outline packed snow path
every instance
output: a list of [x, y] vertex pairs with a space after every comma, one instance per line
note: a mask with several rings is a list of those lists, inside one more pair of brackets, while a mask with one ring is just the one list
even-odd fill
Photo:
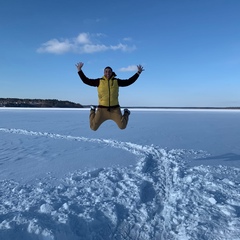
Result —
[[33, 239], [77, 240], [81, 239], [86, 240], [98, 239], [110, 240], [114, 239], [163, 240], [179, 239], [234, 240], [240, 239], [240, 169], [222, 166], [214, 167], [206, 166], [188, 167], [185, 158], [198, 158], [204, 155], [203, 151], [179, 150], [172, 150], [162, 149], [157, 146], [142, 146], [137, 144], [107, 139], [96, 139], [63, 135], [51, 133], [29, 131], [22, 129], [12, 129], [0, 128], [0, 132], [7, 134], [16, 134], [45, 138], [61, 139], [65, 141], [73, 141], [95, 143], [101, 145], [107, 145], [112, 148], [120, 148], [138, 156], [138, 163], [133, 167], [102, 168], [89, 171], [78, 171], [71, 173], [66, 177], [62, 179], [60, 184], [54, 186], [46, 181], [40, 181], [36, 184], [22, 184], [9, 180], [0, 181], [0, 239], [8, 240], [21, 239]]

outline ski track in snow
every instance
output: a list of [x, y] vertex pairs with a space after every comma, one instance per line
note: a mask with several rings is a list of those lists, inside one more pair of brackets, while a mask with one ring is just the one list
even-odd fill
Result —
[[58, 186], [53, 186], [46, 181], [40, 182], [36, 185], [23, 184], [10, 180], [0, 181], [0, 239], [9, 240], [19, 239], [74, 240], [80, 239], [89, 240], [95, 239], [104, 240], [116, 239], [137, 240], [188, 240], [192, 239], [221, 240], [236, 240], [240, 238], [240, 169], [223, 166], [214, 167], [208, 166], [199, 166], [189, 168], [183, 158], [187, 156], [194, 158], [205, 154], [201, 151], [174, 149], [170, 150], [162, 149], [157, 146], [143, 146], [128, 142], [124, 142], [108, 139], [97, 139], [62, 135], [51, 133], [29, 131], [21, 129], [12, 129], [0, 128], [0, 132], [58, 139], [70, 141], [91, 142], [125, 150], [140, 157], [134, 168], [121, 167], [115, 168], [104, 168], [87, 171], [80, 170], [69, 174]]

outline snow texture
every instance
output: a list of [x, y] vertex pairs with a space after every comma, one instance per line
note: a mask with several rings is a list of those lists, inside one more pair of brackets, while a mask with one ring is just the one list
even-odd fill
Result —
[[[166, 240], [177, 239], [240, 240], [240, 169], [237, 161], [240, 160], [238, 143], [239, 139], [239, 130], [235, 128], [240, 119], [240, 113], [232, 112], [211, 113], [175, 112], [133, 112], [128, 129], [123, 131], [117, 129], [113, 122], [106, 122], [96, 134], [87, 128], [88, 111], [7, 110], [0, 110], [1, 117], [0, 134], [0, 239], [9, 240], [19, 239], [74, 240], [111, 239]], [[159, 140], [163, 134], [169, 134], [163, 147], [164, 139]], [[185, 148], [168, 148], [175, 144], [185, 146]], [[143, 123], [150, 117], [152, 122], [147, 126]], [[220, 134], [225, 135], [225, 141], [216, 138]], [[219, 130], [216, 135], [212, 134], [215, 128]], [[189, 131], [197, 127], [199, 132]], [[82, 126], [76, 123], [81, 118]], [[196, 141], [196, 136], [204, 141]], [[216, 142], [213, 150], [212, 141]], [[109, 138], [96, 137], [101, 135]], [[197, 145], [202, 146], [198, 150]]]

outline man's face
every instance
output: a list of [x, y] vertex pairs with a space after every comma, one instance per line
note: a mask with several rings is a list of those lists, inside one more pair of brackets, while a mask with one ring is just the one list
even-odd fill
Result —
[[112, 70], [108, 68], [107, 68], [105, 69], [104, 70], [104, 75], [107, 79], [111, 79], [110, 78], [112, 75]]

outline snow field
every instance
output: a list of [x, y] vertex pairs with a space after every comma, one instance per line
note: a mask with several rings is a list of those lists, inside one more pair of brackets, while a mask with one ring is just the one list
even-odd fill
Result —
[[197, 166], [188, 168], [184, 157], [201, 158], [205, 156], [205, 152], [180, 149], [167, 150], [156, 146], [140, 145], [133, 143], [107, 139], [98, 139], [63, 135], [51, 133], [29, 131], [21, 129], [10, 129], [0, 128], [0, 132], [16, 135], [26, 135], [41, 138], [47, 138], [60, 139], [64, 141], [96, 142], [100, 145], [108, 145], [111, 149], [118, 148], [137, 156], [138, 160], [135, 167], [109, 168], [100, 168], [87, 171], [78, 170], [67, 175], [56, 187], [49, 183], [46, 179], [35, 184], [21, 184], [11, 180], [4, 180], [0, 182], [1, 189], [0, 206], [0, 239], [56, 239], [60, 240], [67, 239], [180, 239], [204, 239], [208, 240], [225, 239], [239, 239], [240, 233], [240, 192], [239, 187], [240, 169], [223, 166]]
[[127, 129], [120, 132], [112, 122], [105, 122], [97, 132], [89, 131], [87, 111], [5, 109], [0, 111], [0, 239], [9, 240], [70, 240], [126, 240], [199, 240], [240, 240], [240, 229], [240, 150], [239, 146], [240, 136], [239, 122], [240, 114], [236, 111], [161, 111], [134, 111]]

